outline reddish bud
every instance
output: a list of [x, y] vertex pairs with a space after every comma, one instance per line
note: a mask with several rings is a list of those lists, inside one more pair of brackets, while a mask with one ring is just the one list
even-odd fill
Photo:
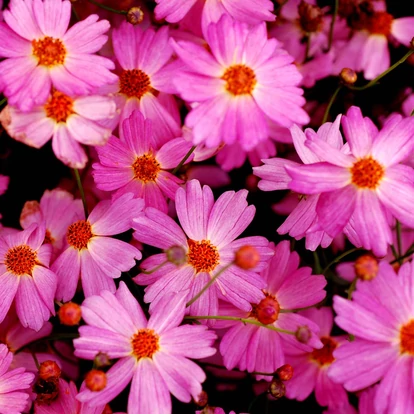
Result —
[[279, 399], [285, 396], [286, 390], [285, 384], [279, 379], [278, 378], [274, 378], [271, 382], [268, 391], [271, 396], [276, 399]]
[[48, 360], [41, 363], [39, 369], [39, 378], [46, 381], [51, 379], [52, 378], [60, 378], [61, 373], [61, 369], [60, 368], [55, 361]]
[[129, 9], [126, 16], [127, 21], [131, 24], [134, 25], [140, 24], [144, 19], [144, 13], [140, 7], [136, 6]]
[[378, 261], [376, 258], [370, 255], [361, 255], [355, 262], [354, 266], [356, 275], [359, 279], [367, 281], [373, 279], [377, 276], [379, 268]]
[[185, 249], [181, 246], [173, 246], [166, 250], [167, 260], [172, 263], [178, 266], [183, 264], [187, 262], [187, 253]]
[[198, 396], [196, 401], [195, 399], [195, 404], [200, 407], [204, 407], [207, 405], [208, 401], [208, 394], [203, 390]]
[[57, 312], [60, 320], [61, 324], [68, 326], [73, 326], [78, 325], [81, 319], [81, 309], [79, 305], [75, 303], [71, 302], [69, 302], [62, 305]]
[[357, 75], [355, 71], [349, 68], [343, 68], [340, 73], [340, 78], [342, 81], [344, 83], [348, 85], [353, 85], [357, 80]]
[[287, 381], [291, 379], [293, 376], [293, 368], [291, 365], [287, 364], [286, 364], [284, 365], [283, 365], [277, 369], [276, 374], [279, 378], [279, 379], [283, 381]]
[[252, 246], [243, 246], [237, 250], [235, 254], [235, 259], [234, 261], [237, 266], [245, 270], [248, 270], [256, 267], [260, 260], [260, 255], [256, 248]]
[[311, 332], [309, 328], [305, 325], [306, 326], [301, 326], [297, 328], [295, 335], [296, 339], [300, 342], [306, 344], [310, 340], [311, 336]]
[[107, 383], [107, 377], [104, 371], [93, 369], [87, 373], [85, 379], [85, 384], [88, 389], [94, 392], [97, 392], [102, 390], [106, 387]]
[[111, 362], [109, 357], [106, 353], [100, 352], [95, 356], [93, 363], [94, 362], [94, 367], [101, 368], [106, 367], [111, 365]]

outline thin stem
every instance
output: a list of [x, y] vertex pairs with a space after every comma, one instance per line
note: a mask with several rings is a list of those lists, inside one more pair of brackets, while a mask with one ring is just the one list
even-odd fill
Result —
[[328, 48], [327, 48], [326, 52], [329, 52], [332, 46], [333, 39], [334, 27], [338, 12], [339, 4], [339, 0], [335, 0], [334, 10], [330, 27], [328, 44]]
[[391, 247], [391, 250], [394, 257], [396, 261], [400, 261], [400, 258], [397, 251], [394, 246], [394, 245], [389, 246]]
[[410, 116], [414, 116], [414, 108], [411, 112]]
[[30, 350], [30, 352], [32, 356], [37, 369], [38, 370], [40, 369], [40, 365], [36, 355], [34, 351], [32, 350]]
[[77, 183], [78, 188], [81, 196], [85, 217], [85, 221], [88, 217], [88, 210], [85, 195], [81, 180], [80, 175], [78, 169], [74, 169], [75, 178]]
[[258, 395], [253, 399], [249, 405], [248, 410], [246, 410], [250, 413], [252, 409], [255, 404], [259, 399], [259, 398], [263, 396], [267, 396], [267, 391], [265, 391], [265, 392]]
[[[398, 257], [401, 257], [402, 255], [402, 246], [401, 229], [401, 224], [397, 219], [396, 224], [396, 229], [397, 241]], [[401, 264], [401, 263], [402, 262], [398, 263]]]
[[128, 12], [124, 10], [118, 10], [97, 2], [93, 0], [87, 0], [91, 3], [103, 9], [114, 13], [123, 15], [127, 15]]
[[312, 252], [313, 254], [314, 259], [315, 263], [315, 273], [317, 274], [321, 274], [322, 269], [320, 263], [319, 257], [316, 250]]
[[356, 287], [357, 279], [359, 278], [355, 277], [352, 282], [347, 292], [348, 296], [348, 300], [351, 300], [352, 296], [352, 294], [354, 291]]
[[414, 52], [414, 50], [409, 50], [402, 58], [395, 63], [389, 68], [383, 72], [374, 79], [367, 84], [363, 86], [358, 87], [350, 85], [346, 85], [348, 89], [359, 91], [367, 89], [373, 86], [381, 79], [401, 64], [405, 62]]
[[151, 274], [155, 272], [161, 268], [166, 264], [168, 263], [168, 260], [166, 260], [164, 261], [150, 270], [144, 270], [140, 268], [141, 273], [146, 274]]
[[230, 267], [234, 263], [229, 263], [229, 264], [225, 266], [217, 272], [217, 274], [213, 276], [209, 282], [199, 291], [199, 293], [194, 296], [191, 300], [187, 302], [186, 307], [190, 306], [208, 290], [220, 275]]
[[196, 146], [192, 146], [190, 150], [188, 152], [180, 162], [174, 169], [172, 172], [173, 175], [177, 175], [177, 174], [180, 169], [191, 155], [195, 150], [196, 148]]
[[5, 96], [0, 102], [0, 108], [6, 101], [7, 103], [7, 99]]
[[309, 56], [310, 51], [311, 35], [310, 33], [306, 33], [306, 43], [305, 58], [304, 62], [306, 62], [308, 61], [310, 57]]
[[361, 248], [354, 248], [345, 252], [337, 257], [333, 260], [323, 269], [322, 274], [324, 275], [331, 266], [337, 263], [342, 259], [351, 254], [357, 251], [361, 250]]
[[341, 90], [344, 87], [342, 86], [344, 85], [340, 84], [335, 91], [331, 97], [329, 102], [327, 106], [322, 120], [322, 124], [324, 124], [327, 120], [329, 116], [330, 111], [334, 102], [335, 101], [338, 94]]
[[403, 256], [401, 256], [390, 262], [390, 264], [393, 264], [400, 261], [401, 259], [401, 261], [406, 258], [414, 254], [414, 243], [413, 243], [406, 252]]

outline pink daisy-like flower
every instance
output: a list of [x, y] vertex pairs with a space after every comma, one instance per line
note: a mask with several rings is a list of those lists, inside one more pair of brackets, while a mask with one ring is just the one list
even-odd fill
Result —
[[0, 23], [0, 37], [2, 41], [0, 47], [0, 57], [6, 58], [0, 65], [0, 88], [8, 99], [9, 104], [25, 111], [30, 110], [33, 106], [45, 104], [52, 86], [67, 95], [89, 94], [99, 87], [116, 81], [117, 77], [108, 70], [115, 67], [113, 62], [105, 57], [94, 55], [108, 39], [104, 34], [109, 28], [109, 22], [104, 20], [97, 23], [98, 15], [92, 15], [68, 29], [71, 12], [71, 2], [64, 0], [10, 0], [9, 9], [3, 12], [5, 23]]
[[139, 305], [122, 281], [115, 295], [107, 291], [103, 291], [100, 296], [94, 296], [86, 299], [82, 306], [82, 315], [87, 325], [79, 328], [80, 338], [74, 341], [76, 355], [82, 358], [93, 360], [98, 352], [104, 352], [112, 359], [120, 359], [107, 371], [107, 385], [102, 391], [96, 392], [85, 390], [78, 395], [77, 399], [93, 406], [108, 402], [117, 396], [132, 379], [131, 389], [129, 394], [128, 413], [133, 414], [149, 413], [154, 414], [171, 414], [171, 393], [182, 402], [190, 402], [191, 397], [197, 398], [202, 390], [201, 384], [205, 379], [205, 375], [201, 368], [187, 358], [204, 358], [217, 352], [212, 346], [216, 336], [204, 326], [179, 325], [184, 317], [186, 294], [178, 294], [171, 296], [164, 306], [156, 307], [148, 321]]
[[[220, 352], [223, 357], [224, 366], [230, 370], [237, 366], [241, 370], [264, 372], [272, 373], [285, 363], [284, 347], [288, 344], [310, 353], [315, 348], [322, 348], [323, 344], [318, 337], [319, 328], [317, 324], [299, 314], [285, 311], [314, 305], [319, 302], [325, 297], [326, 293], [323, 289], [326, 284], [326, 279], [322, 276], [312, 275], [312, 270], [308, 267], [299, 268], [299, 255], [295, 252], [290, 252], [289, 241], [282, 241], [274, 249], [274, 254], [269, 265], [262, 273], [263, 278], [268, 282], [264, 290], [265, 298], [259, 303], [252, 306], [252, 310], [246, 315], [237, 310], [232, 310], [224, 307], [220, 310], [220, 314], [236, 316], [255, 319], [266, 325], [272, 325], [277, 328], [295, 332], [299, 327], [306, 326], [310, 329], [311, 336], [307, 344], [299, 343], [293, 335], [280, 333], [264, 327], [232, 321], [232, 326], [224, 336], [220, 344]], [[261, 376], [257, 377], [271, 380], [271, 377]]]
[[54, 303], [54, 298], [57, 282], [56, 274], [48, 269], [52, 250], [51, 246], [43, 243], [45, 236], [45, 227], [33, 224], [23, 231], [11, 234], [0, 236], [0, 298], [0, 321], [3, 321], [14, 300], [17, 314], [23, 326], [39, 331], [50, 316], [55, 314]]
[[184, 100], [196, 104], [186, 118], [186, 125], [192, 129], [194, 144], [204, 143], [209, 147], [215, 147], [222, 143], [231, 144], [239, 142], [244, 150], [250, 150], [269, 136], [268, 119], [288, 128], [294, 123], [305, 124], [309, 121], [309, 117], [301, 107], [305, 102], [302, 89], [297, 87], [303, 77], [292, 63], [293, 58], [280, 48], [276, 39], [268, 39], [265, 23], [250, 28], [245, 24], [234, 21], [225, 14], [218, 23], [209, 25], [206, 36], [210, 54], [203, 46], [187, 41], [171, 41], [177, 54], [186, 66], [181, 72], [176, 74], [174, 81], [178, 91]]
[[6, 191], [8, 187], [9, 183], [9, 177], [1, 175], [0, 176], [0, 195], [4, 194]]
[[[213, 285], [196, 301], [188, 308], [191, 315], [217, 315], [219, 297], [246, 311], [251, 311], [251, 303], [258, 303], [264, 296], [260, 289], [265, 287], [264, 281], [257, 273], [267, 265], [267, 261], [273, 253], [268, 246], [268, 241], [262, 237], [248, 237], [235, 240], [247, 227], [253, 219], [256, 207], [246, 204], [247, 191], [243, 190], [236, 192], [230, 191], [224, 192], [215, 203], [211, 189], [207, 186], [202, 187], [196, 179], [187, 182], [186, 187], [177, 190], [175, 202], [179, 221], [183, 229], [167, 215], [153, 208], [146, 208], [145, 214], [133, 220], [132, 226], [135, 230], [134, 237], [141, 242], [163, 249], [163, 253], [152, 256], [140, 264], [142, 269], [151, 270], [163, 263], [159, 269], [149, 274], [140, 274], [134, 280], [141, 285], [149, 285], [145, 290], [145, 302], [151, 302], [151, 308], [170, 294], [189, 289], [187, 299], [194, 297], [211, 279], [214, 275], [234, 260], [235, 252], [241, 247], [247, 245], [255, 247], [260, 255], [260, 263], [251, 270], [245, 270], [233, 265], [223, 271]], [[182, 258], [180, 263], [167, 262], [172, 250], [181, 252]]]
[[414, 227], [414, 217], [412, 213], [414, 206], [414, 198], [413, 169], [399, 163], [410, 155], [414, 147], [414, 118], [403, 118], [399, 115], [391, 116], [379, 132], [370, 120], [363, 117], [359, 108], [351, 107], [342, 119], [343, 129], [349, 145], [349, 155], [343, 152], [321, 139], [315, 134], [308, 134], [305, 145], [324, 162], [300, 166], [291, 164], [284, 166], [292, 179], [288, 187], [301, 194], [320, 194], [316, 207], [318, 218], [317, 226], [333, 238], [342, 231], [347, 224], [351, 225], [363, 247], [368, 250], [372, 250], [375, 255], [385, 256], [388, 246], [392, 241], [389, 219], [390, 214], [409, 227]]
[[90, 145], [105, 145], [111, 134], [111, 129], [100, 125], [99, 121], [114, 117], [116, 109], [116, 105], [112, 98], [101, 96], [71, 97], [54, 89], [44, 105], [34, 108], [29, 112], [22, 112], [15, 107], [7, 106], [0, 115], [0, 121], [10, 136], [15, 139], [35, 148], [40, 148], [52, 138], [52, 147], [55, 154], [61, 161], [72, 168], [84, 168], [88, 160], [87, 156], [81, 144]]
[[116, 198], [123, 194], [130, 192], [136, 196], [144, 199], [146, 206], [156, 208], [161, 211], [167, 213], [167, 198], [174, 200], [176, 192], [182, 181], [167, 171], [176, 167], [191, 148], [191, 144], [182, 138], [174, 139], [164, 144], [161, 148], [157, 147], [152, 130], [153, 123], [149, 120], [145, 120], [142, 114], [136, 110], [130, 117], [123, 122], [120, 131], [120, 139], [113, 136], [105, 147], [97, 148], [100, 163], [93, 164], [93, 174], [96, 185], [100, 190], [111, 191], [117, 190], [112, 196]]
[[82, 283], [83, 291], [86, 297], [99, 293], [103, 290], [115, 291], [115, 284], [113, 279], [121, 276], [121, 272], [130, 270], [135, 264], [135, 259], [139, 260], [142, 256], [139, 250], [127, 243], [109, 236], [122, 233], [130, 229], [130, 225], [132, 218], [139, 216], [144, 205], [143, 199], [134, 199], [130, 192], [113, 201], [105, 200], [98, 203], [86, 219], [77, 220], [68, 227], [66, 233], [66, 239], [68, 246], [55, 261], [52, 267], [58, 277], [58, 285], [56, 293], [56, 299], [66, 302], [73, 298], [80, 277]]
[[[0, 413], [11, 414], [19, 414], [24, 410], [29, 399], [29, 389], [34, 378], [34, 374], [25, 372], [24, 368], [19, 368], [12, 370], [8, 370], [13, 360], [13, 354], [9, 352], [7, 346], [0, 344]], [[22, 390], [27, 390], [27, 392]]]
[[370, 282], [358, 281], [351, 301], [338, 296], [334, 296], [334, 309], [337, 314], [335, 321], [338, 326], [355, 336], [355, 340], [341, 345], [334, 353], [335, 360], [329, 369], [328, 374], [333, 381], [343, 384], [346, 389], [351, 392], [363, 389], [380, 381], [374, 400], [375, 413], [387, 414], [414, 413], [414, 384], [413, 379], [414, 361], [414, 267], [412, 262], [401, 265], [397, 276], [391, 265], [384, 261], [379, 264], [378, 276]]

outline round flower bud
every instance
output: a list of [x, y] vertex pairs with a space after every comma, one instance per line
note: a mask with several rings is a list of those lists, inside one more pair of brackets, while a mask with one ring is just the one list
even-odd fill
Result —
[[284, 365], [283, 365], [277, 369], [276, 374], [279, 378], [279, 379], [283, 381], [287, 381], [291, 379], [293, 376], [293, 368], [291, 365], [287, 364], [286, 364]]
[[237, 250], [235, 254], [235, 258], [234, 263], [239, 267], [245, 270], [248, 270], [256, 267], [260, 260], [260, 255], [257, 250], [257, 249], [252, 246], [243, 246]]
[[200, 407], [204, 407], [207, 405], [208, 401], [208, 394], [203, 390], [198, 396], [196, 400], [195, 399], [195, 404]]
[[279, 399], [285, 396], [286, 390], [285, 384], [279, 379], [278, 378], [274, 378], [271, 382], [269, 386], [268, 391], [271, 396], [276, 399]]
[[258, 305], [253, 305], [251, 314], [260, 322], [266, 325], [274, 323], [278, 318], [280, 310], [280, 306], [277, 300], [271, 296], [266, 296]]
[[183, 264], [187, 262], [187, 253], [185, 249], [181, 246], [175, 245], [177, 246], [173, 246], [166, 250], [167, 260], [172, 263], [178, 266]]
[[59, 317], [60, 323], [67, 326], [73, 326], [78, 325], [81, 319], [81, 309], [79, 305], [75, 303], [71, 302], [69, 302], [62, 305], [57, 312]]
[[48, 360], [41, 363], [39, 369], [39, 378], [46, 381], [51, 379], [52, 378], [59, 378], [61, 374], [61, 370], [60, 368], [55, 361]]
[[137, 6], [138, 7], [133, 7], [128, 10], [126, 17], [127, 20], [130, 24], [135, 25], [139, 24], [143, 21], [144, 17], [144, 13], [141, 8]]
[[357, 278], [367, 281], [374, 279], [377, 276], [379, 268], [378, 261], [376, 258], [370, 255], [362, 255], [356, 260], [354, 265], [355, 271]]
[[295, 336], [298, 341], [305, 344], [310, 340], [311, 336], [311, 332], [309, 328], [305, 325], [306, 326], [302, 326], [298, 327], [295, 333]]
[[357, 80], [357, 75], [355, 71], [349, 68], [343, 68], [340, 73], [340, 78], [342, 81], [344, 83], [348, 85], [353, 85]]
[[93, 369], [87, 373], [85, 379], [85, 384], [88, 389], [94, 392], [100, 391], [104, 389], [106, 387], [107, 383], [107, 377], [104, 371]]
[[106, 367], [111, 365], [111, 362], [109, 357], [106, 353], [100, 352], [95, 356], [93, 363], [94, 362], [94, 367], [101, 368]]

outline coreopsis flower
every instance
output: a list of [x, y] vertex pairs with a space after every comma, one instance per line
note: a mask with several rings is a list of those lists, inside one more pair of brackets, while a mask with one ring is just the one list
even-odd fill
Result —
[[34, 374], [30, 373], [26, 373], [24, 368], [19, 368], [11, 370], [9, 369], [13, 359], [13, 354], [8, 349], [6, 345], [0, 344], [0, 412], [10, 414], [19, 414], [25, 409], [29, 399], [29, 389], [34, 378]]
[[115, 291], [115, 284], [113, 279], [121, 276], [121, 272], [130, 270], [135, 264], [135, 259], [141, 259], [141, 253], [137, 248], [123, 241], [110, 237], [124, 232], [130, 229], [131, 220], [139, 215], [143, 207], [144, 203], [142, 199], [134, 199], [130, 192], [113, 201], [105, 200], [98, 203], [87, 218], [78, 220], [69, 225], [66, 232], [67, 247], [51, 266], [58, 276], [58, 284], [56, 294], [57, 299], [66, 302], [72, 299], [75, 294], [79, 278], [81, 279], [83, 291], [86, 297], [99, 293], [103, 290]]
[[137, 110], [121, 124], [120, 133], [120, 139], [112, 136], [107, 145], [97, 149], [100, 162], [93, 164], [93, 174], [96, 185], [99, 189], [107, 191], [114, 191], [113, 197], [117, 197], [128, 192], [132, 193], [137, 197], [143, 198], [147, 207], [153, 207], [167, 214], [167, 198], [174, 200], [176, 192], [182, 181], [167, 171], [176, 167], [191, 148], [191, 144], [182, 138], [177, 138], [169, 141], [161, 147], [157, 146], [152, 130], [153, 123], [149, 120], [145, 120], [142, 114]]
[[9, 183], [9, 177], [5, 176], [0, 174], [0, 195], [4, 194], [8, 187]]
[[40, 148], [52, 138], [52, 148], [57, 158], [72, 168], [84, 168], [88, 160], [87, 156], [81, 144], [88, 145], [105, 145], [111, 134], [111, 129], [103, 126], [99, 122], [115, 116], [116, 106], [114, 100], [108, 97], [95, 95], [80, 97], [69, 96], [57, 90], [53, 90], [44, 105], [35, 107], [28, 112], [23, 112], [16, 108], [8, 105], [0, 115], [0, 122], [11, 137], [32, 147]]
[[315, 208], [318, 218], [317, 226], [333, 238], [342, 231], [347, 224], [351, 225], [358, 239], [363, 247], [378, 256], [385, 256], [388, 245], [392, 243], [391, 229], [388, 215], [391, 215], [410, 228], [414, 227], [414, 217], [411, 213], [414, 208], [414, 187], [412, 179], [413, 169], [399, 163], [411, 154], [414, 147], [414, 117], [404, 118], [399, 115], [391, 116], [379, 132], [370, 120], [363, 117], [359, 108], [351, 107], [342, 119], [342, 124], [349, 146], [348, 154], [330, 145], [315, 134], [308, 135], [305, 145], [323, 161], [312, 164], [300, 166], [291, 164], [284, 166], [292, 179], [288, 187], [301, 194], [320, 194]]
[[115, 67], [113, 62], [105, 57], [94, 55], [108, 39], [104, 34], [109, 28], [109, 22], [105, 20], [98, 22], [98, 15], [92, 15], [68, 29], [71, 12], [71, 2], [66, 0], [10, 0], [9, 9], [3, 12], [4, 22], [0, 24], [0, 37], [3, 39], [0, 46], [0, 57], [7, 58], [0, 63], [0, 89], [8, 99], [9, 105], [16, 106], [21, 110], [27, 111], [34, 107], [45, 104], [53, 87], [69, 96], [90, 94], [98, 87], [115, 82], [117, 77], [109, 71]]
[[54, 305], [54, 299], [57, 283], [57, 278], [55, 273], [48, 268], [51, 255], [51, 246], [43, 243], [45, 236], [45, 227], [33, 224], [23, 231], [5, 235], [0, 235], [0, 281], [2, 302], [0, 302], [0, 321], [3, 321], [14, 300], [19, 320], [23, 326], [39, 331], [50, 316], [55, 314]]
[[296, 67], [292, 64], [293, 58], [280, 48], [276, 40], [268, 38], [265, 23], [250, 28], [245, 24], [234, 21], [225, 14], [218, 22], [210, 25], [206, 35], [207, 44], [211, 53], [200, 45], [187, 41], [171, 41], [178, 56], [185, 63], [185, 67], [175, 75], [174, 82], [180, 95], [184, 100], [193, 103], [193, 108], [186, 118], [185, 124], [192, 129], [194, 144], [204, 143], [209, 147], [215, 147], [223, 143], [230, 144], [238, 142], [244, 150], [250, 150], [269, 137], [268, 119], [281, 126], [290, 127], [293, 123], [306, 124], [310, 119], [301, 106], [306, 102], [302, 96], [303, 90], [297, 87], [302, 78]]
[[83, 317], [87, 325], [79, 328], [80, 338], [74, 341], [76, 355], [82, 358], [93, 360], [98, 352], [106, 352], [111, 359], [119, 359], [106, 373], [107, 385], [102, 391], [92, 391], [85, 389], [80, 392], [77, 399], [92, 406], [108, 402], [114, 398], [132, 381], [128, 402], [128, 413], [134, 414], [149, 413], [168, 414], [172, 411], [170, 392], [181, 401], [190, 403], [191, 397], [197, 398], [202, 390], [201, 384], [205, 379], [205, 375], [201, 368], [187, 358], [199, 359], [212, 355], [217, 351], [212, 347], [216, 335], [204, 326], [179, 326], [184, 316], [186, 294], [175, 294], [164, 306], [156, 307], [148, 321], [136, 300], [122, 281], [115, 295], [107, 291], [103, 291], [100, 296], [95, 296], [85, 299], [82, 308]]
[[[274, 254], [268, 267], [261, 273], [267, 284], [263, 291], [266, 297], [257, 304], [253, 304], [250, 312], [246, 314], [234, 309], [230, 311], [229, 307], [223, 307], [219, 314], [236, 316], [256, 320], [263, 324], [294, 332], [300, 327], [306, 326], [310, 332], [310, 337], [307, 343], [299, 343], [294, 335], [281, 333], [270, 329], [252, 324], [244, 324], [240, 322], [232, 322], [226, 325], [233, 325], [224, 335], [220, 344], [220, 349], [225, 367], [230, 370], [237, 367], [241, 370], [264, 372], [272, 373], [285, 363], [284, 347], [288, 344], [309, 353], [315, 348], [322, 348], [323, 344], [318, 337], [319, 328], [317, 324], [299, 314], [285, 311], [315, 305], [325, 297], [326, 293], [323, 289], [326, 284], [325, 278], [321, 275], [312, 275], [312, 270], [308, 267], [299, 268], [299, 255], [295, 252], [290, 252], [289, 241], [282, 241], [274, 249]], [[259, 375], [258, 378], [263, 378], [270, 381], [272, 377]]]
[[[151, 302], [150, 310], [157, 302], [164, 301], [168, 294], [188, 290], [187, 300], [198, 294], [217, 272], [223, 271], [211, 287], [196, 301], [188, 308], [191, 315], [217, 315], [218, 299], [223, 299], [246, 311], [251, 311], [251, 303], [258, 303], [264, 296], [260, 289], [265, 287], [264, 280], [256, 273], [265, 267], [269, 258], [273, 254], [266, 239], [258, 236], [236, 239], [247, 227], [253, 219], [256, 207], [246, 204], [247, 190], [224, 192], [215, 203], [211, 189], [207, 186], [202, 187], [196, 179], [187, 182], [186, 187], [177, 190], [175, 202], [177, 215], [182, 228], [167, 215], [153, 208], [146, 208], [145, 214], [133, 220], [134, 236], [137, 240], [164, 250], [164, 252], [150, 257], [141, 263], [141, 268], [151, 272], [151, 274], [139, 274], [134, 280], [141, 285], [149, 285], [145, 290], [145, 302]], [[236, 250], [245, 245], [254, 246], [260, 254], [260, 263], [252, 270], [244, 270], [234, 265], [227, 267], [233, 262]], [[169, 253], [172, 249], [181, 250], [183, 258], [177, 264], [168, 261]], [[156, 266], [165, 263], [159, 269], [152, 271]]]
[[335, 321], [338, 326], [353, 335], [355, 339], [351, 342], [344, 343], [332, 353], [335, 359], [328, 371], [329, 377], [334, 381], [342, 384], [349, 391], [361, 390], [380, 381], [374, 400], [375, 413], [407, 413], [414, 412], [414, 401], [412, 397], [414, 390], [412, 379], [414, 363], [414, 319], [413, 314], [414, 298], [413, 294], [414, 278], [414, 265], [410, 262], [402, 265], [397, 275], [389, 263], [382, 261], [379, 265], [378, 276], [370, 282], [358, 281], [351, 301], [335, 295], [334, 300], [334, 309], [337, 314]]

